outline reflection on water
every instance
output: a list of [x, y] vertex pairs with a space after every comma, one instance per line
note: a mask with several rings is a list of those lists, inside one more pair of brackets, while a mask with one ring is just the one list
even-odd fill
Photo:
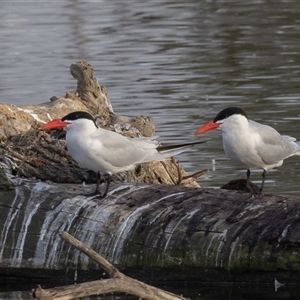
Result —
[[[69, 66], [73, 61], [86, 60], [92, 64], [100, 83], [108, 88], [116, 112], [125, 115], [147, 115], [154, 118], [157, 128], [157, 133], [162, 141], [168, 143], [191, 140], [197, 127], [211, 119], [222, 109], [230, 105], [242, 106], [252, 119], [273, 126], [282, 133], [300, 138], [299, 126], [300, 72], [299, 36], [300, 26], [299, 16], [300, 2], [290, 1], [191, 1], [180, 3], [169, 1], [134, 1], [129, 3], [122, 1], [85, 2], [72, 0], [52, 3], [44, 2], [40, 3], [20, 2], [16, 6], [8, 2], [1, 2], [0, 16], [2, 21], [0, 30], [1, 56], [0, 102], [20, 105], [45, 102], [53, 95], [64, 96], [66, 91], [74, 91], [76, 83], [69, 73]], [[187, 171], [194, 172], [211, 166], [212, 159], [216, 160], [216, 170], [207, 174], [199, 183], [206, 187], [219, 187], [230, 179], [245, 176], [245, 170], [229, 161], [224, 155], [219, 133], [210, 133], [202, 137], [210, 141], [204, 145], [198, 146], [194, 150], [179, 157]], [[265, 191], [272, 193], [299, 193], [299, 157], [288, 159], [280, 169], [269, 171]], [[260, 182], [260, 171], [251, 178], [256, 182]]]
[[[276, 289], [273, 283], [269, 285], [248, 285], [250, 284], [232, 285], [232, 286], [222, 283], [208, 284], [210, 283], [194, 283], [191, 285], [181, 285], [180, 283], [175, 286], [165, 286], [160, 288], [193, 300], [222, 300], [226, 299], [237, 300], [246, 299], [251, 300], [266, 299], [270, 300], [285, 299], [299, 299], [299, 287], [286, 285]], [[32, 288], [36, 287], [32, 285], [27, 287], [22, 291], [6, 292], [0, 287], [0, 299], [18, 299], [23, 300], [31, 299], [29, 294]], [[107, 294], [105, 295], [79, 298], [85, 300], [135, 300], [138, 298], [130, 295], [128, 295], [115, 293]]]

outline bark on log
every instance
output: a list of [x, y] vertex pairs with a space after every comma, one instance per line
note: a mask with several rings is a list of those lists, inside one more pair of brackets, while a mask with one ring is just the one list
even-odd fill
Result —
[[68, 246], [56, 236], [61, 231], [67, 231], [107, 259], [125, 274], [143, 281], [154, 279], [159, 280], [208, 280], [237, 282], [241, 281], [254, 282], [269, 282], [276, 277], [285, 282], [298, 282], [300, 275], [300, 249], [299, 244], [300, 238], [299, 197], [266, 195], [254, 197], [234, 191], [192, 188], [180, 186], [131, 184], [122, 185], [114, 184], [108, 198], [100, 201], [94, 198], [88, 198], [79, 195], [90, 190], [94, 190], [94, 186], [84, 187], [80, 185], [35, 183], [24, 180], [22, 185], [16, 187], [15, 191], [8, 190], [0, 193], [0, 220], [2, 229], [0, 233], [0, 276], [19, 277], [25, 275], [40, 280], [60, 277], [71, 280], [86, 280], [86, 278], [99, 278], [99, 268], [96, 264]]
[[110, 279], [94, 281], [80, 284], [53, 288], [45, 290], [38, 286], [38, 288], [31, 291], [32, 297], [42, 300], [52, 299], [53, 300], [66, 300], [80, 297], [110, 293], [115, 292], [120, 292], [136, 296], [140, 299], [151, 300], [185, 300], [186, 298], [154, 287], [129, 277], [123, 274], [100, 255], [70, 235], [66, 232], [62, 232], [61, 236], [64, 240], [95, 261], [108, 273], [111, 278]]

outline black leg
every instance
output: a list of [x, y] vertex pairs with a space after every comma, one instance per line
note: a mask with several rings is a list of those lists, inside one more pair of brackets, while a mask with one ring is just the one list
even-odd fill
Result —
[[248, 168], [246, 174], [247, 176], [246, 187], [250, 193], [252, 190], [250, 184], [250, 171]]
[[89, 197], [94, 196], [100, 194], [99, 185], [100, 187], [101, 176], [100, 172], [97, 172], [97, 177], [96, 190], [93, 192], [85, 194], [86, 197]]
[[96, 195], [100, 193], [99, 188], [100, 184], [101, 176], [100, 172], [97, 172], [97, 180], [96, 189], [94, 194]]
[[261, 194], [263, 191], [264, 185], [266, 176], [266, 172], [267, 173], [265, 169], [264, 168], [262, 175], [262, 182], [261, 187], [259, 191]]
[[110, 184], [110, 183], [112, 179], [110, 174], [107, 173], [105, 174], [104, 175], [106, 182], [106, 186], [105, 190], [103, 194], [98, 196], [97, 199], [104, 199], [107, 195]]

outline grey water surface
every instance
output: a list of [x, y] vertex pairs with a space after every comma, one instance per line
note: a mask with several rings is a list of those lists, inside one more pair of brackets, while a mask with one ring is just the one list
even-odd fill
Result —
[[[107, 87], [115, 110], [119, 114], [134, 116], [143, 114], [154, 118], [158, 135], [163, 143], [169, 143], [201, 139], [210, 140], [204, 145], [200, 145], [178, 157], [190, 173], [209, 167], [210, 171], [199, 183], [204, 187], [219, 187], [230, 179], [245, 178], [245, 169], [228, 160], [223, 152], [220, 132], [211, 132], [201, 137], [194, 137], [193, 133], [202, 124], [211, 119], [222, 109], [233, 105], [243, 107], [252, 119], [273, 126], [281, 133], [299, 138], [300, 62], [299, 46], [300, 32], [300, 1], [187, 1], [183, 3], [176, 1], [101, 1], [91, 2], [71, 1], [37, 2], [10, 1], [0, 3], [0, 16], [3, 23], [0, 27], [1, 59], [0, 102], [19, 105], [34, 104], [48, 101], [52, 95], [64, 96], [65, 92], [75, 90], [76, 82], [69, 73], [70, 64], [74, 61], [87, 60], [92, 64], [100, 84]], [[299, 193], [299, 156], [287, 159], [281, 168], [269, 171], [265, 191], [272, 193]], [[261, 171], [254, 173], [252, 179], [260, 184]]]
[[[49, 101], [51, 96], [64, 96], [65, 92], [75, 90], [76, 82], [69, 73], [70, 63], [85, 60], [90, 62], [101, 85], [107, 86], [115, 113], [132, 116], [147, 115], [154, 119], [158, 136], [163, 143], [174, 143], [200, 139], [209, 140], [206, 144], [200, 145], [178, 157], [187, 171], [194, 172], [207, 168], [211, 170], [199, 182], [202, 187], [218, 187], [232, 179], [245, 178], [245, 170], [227, 159], [223, 151], [220, 131], [211, 132], [201, 137], [192, 136], [199, 126], [212, 119], [219, 111], [228, 106], [242, 106], [250, 118], [274, 127], [281, 133], [300, 138], [300, 56], [299, 52], [300, 30], [300, 1], [279, 0], [275, 1], [260, 0], [238, 1], [209, 0], [171, 1], [164, 0], [158, 1], [79, 1], [69, 0], [65, 1], [0, 1], [0, 71], [0, 102], [18, 105], [36, 104]], [[267, 193], [280, 193], [299, 194], [300, 158], [296, 156], [286, 160], [282, 167], [269, 171], [265, 187]], [[260, 171], [253, 174], [252, 178], [255, 183], [260, 183], [261, 175]]]

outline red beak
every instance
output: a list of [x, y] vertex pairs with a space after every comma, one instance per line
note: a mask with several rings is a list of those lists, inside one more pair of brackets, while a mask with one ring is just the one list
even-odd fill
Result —
[[207, 123], [201, 127], [196, 131], [194, 135], [197, 135], [205, 133], [212, 130], [218, 129], [220, 125], [219, 123], [215, 123], [212, 121], [211, 121]]
[[52, 130], [57, 129], [64, 128], [70, 123], [60, 120], [62, 119], [56, 119], [54, 120], [49, 122], [43, 125], [40, 129], [43, 130]]

